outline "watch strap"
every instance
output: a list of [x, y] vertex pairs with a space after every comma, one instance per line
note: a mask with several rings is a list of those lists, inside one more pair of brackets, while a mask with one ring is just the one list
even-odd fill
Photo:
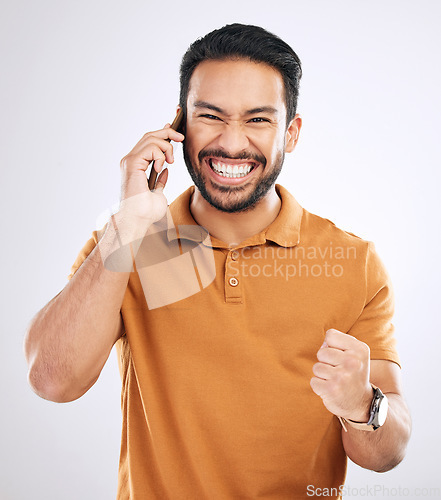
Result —
[[[338, 417], [343, 428], [347, 433], [347, 429], [345, 423], [358, 430], [366, 431], [370, 432], [374, 431], [379, 428], [372, 423], [373, 417], [370, 410], [370, 416], [368, 422], [365, 423], [353, 421], [340, 416]], [[376, 392], [378, 388], [375, 385], [371, 384], [374, 393], [371, 405], [372, 410], [372, 404], [374, 401], [376, 396]]]
[[[347, 419], [342, 418], [344, 417], [339, 417], [340, 421], [342, 421], [346, 423], [352, 427], [359, 430], [366, 431], [374, 431], [379, 427], [375, 427], [371, 424], [355, 422]], [[342, 426], [344, 427], [343, 424], [342, 422]], [[344, 430], [347, 432], [347, 429]]]

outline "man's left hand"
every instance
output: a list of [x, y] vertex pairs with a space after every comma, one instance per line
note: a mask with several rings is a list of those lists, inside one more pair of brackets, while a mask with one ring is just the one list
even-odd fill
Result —
[[330, 329], [326, 333], [324, 342], [317, 354], [318, 363], [313, 366], [314, 377], [310, 381], [311, 387], [316, 394], [321, 397], [326, 408], [335, 415], [358, 422], [367, 422], [369, 418], [369, 410], [373, 395], [372, 387], [369, 380], [370, 370], [370, 350], [368, 345], [352, 336], [334, 329]]

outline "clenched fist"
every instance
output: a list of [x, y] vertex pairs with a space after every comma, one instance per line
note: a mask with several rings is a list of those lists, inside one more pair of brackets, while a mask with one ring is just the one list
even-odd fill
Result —
[[314, 376], [310, 382], [313, 391], [322, 398], [323, 403], [328, 410], [337, 416], [358, 422], [367, 422], [369, 418], [369, 411], [373, 393], [369, 379], [370, 373], [370, 350], [368, 345], [358, 340], [354, 337], [334, 329], [326, 331], [325, 341], [317, 353], [318, 362], [313, 367]]

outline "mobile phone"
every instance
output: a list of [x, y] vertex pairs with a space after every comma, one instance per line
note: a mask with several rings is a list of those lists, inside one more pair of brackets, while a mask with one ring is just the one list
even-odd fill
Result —
[[[178, 131], [182, 128], [184, 115], [182, 108], [181, 108], [177, 114], [171, 125], [171, 129]], [[151, 168], [148, 180], [148, 186], [151, 191], [155, 188], [156, 181], [158, 174], [154, 168], [154, 160], [151, 165]], [[170, 142], [170, 139], [167, 139], [168, 142]]]

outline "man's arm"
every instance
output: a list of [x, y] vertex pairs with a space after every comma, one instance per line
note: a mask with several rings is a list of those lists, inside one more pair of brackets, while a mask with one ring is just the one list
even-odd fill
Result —
[[[164, 217], [167, 207], [167, 201], [162, 191], [167, 180], [167, 169], [163, 170], [158, 178], [155, 191], [150, 191], [147, 184], [146, 173], [149, 164], [154, 161], [154, 168], [159, 172], [165, 163], [173, 163], [173, 148], [169, 140], [182, 142], [184, 135], [172, 130], [168, 123], [163, 129], [146, 134], [121, 162], [121, 198], [120, 209], [108, 225], [103, 236], [64, 289], [45, 306], [33, 319], [26, 334], [24, 344], [25, 354], [29, 367], [28, 379], [35, 392], [43, 398], [58, 402], [66, 402], [79, 398], [96, 382], [114, 344], [124, 331], [120, 311], [127, 286], [134, 256], [142, 238], [152, 224]], [[110, 256], [109, 266], [103, 265]]]
[[[385, 472], [392, 469], [401, 462], [405, 455], [406, 447], [410, 437], [411, 429], [411, 421], [410, 414], [401, 391], [401, 375], [399, 366], [391, 361], [381, 360], [372, 360], [370, 364], [370, 379], [373, 384], [381, 389], [388, 399], [388, 413], [384, 425], [372, 432], [362, 431], [346, 425], [347, 433], [342, 429], [342, 439], [346, 453], [351, 460], [362, 467], [379, 472]], [[371, 389], [369, 405], [372, 398], [372, 391]]]
[[129, 277], [129, 272], [111, 272], [104, 267], [102, 255], [109, 255], [118, 248], [118, 241], [114, 227], [110, 223], [108, 228], [100, 241], [63, 290], [48, 303], [33, 319], [26, 333], [24, 345], [25, 354], [29, 367], [28, 379], [31, 386], [38, 395], [51, 401], [62, 402], [71, 401], [80, 397], [95, 383], [110, 353], [112, 347], [123, 331], [120, 309]]
[[409, 412], [402, 395], [400, 369], [395, 363], [383, 360], [370, 360], [369, 346], [347, 334], [331, 329], [326, 333], [325, 342], [317, 353], [318, 362], [313, 367], [314, 376], [311, 380], [311, 386], [316, 394], [321, 397], [326, 408], [337, 416], [357, 422], [367, 422], [369, 418], [369, 411], [373, 395], [372, 384], [380, 388], [387, 397], [389, 402], [388, 416], [383, 426], [372, 432], [359, 430], [346, 425], [347, 432], [342, 429], [342, 439], [346, 453], [350, 459], [362, 467], [379, 472], [385, 472], [398, 465], [404, 457], [411, 430], [411, 421]]

